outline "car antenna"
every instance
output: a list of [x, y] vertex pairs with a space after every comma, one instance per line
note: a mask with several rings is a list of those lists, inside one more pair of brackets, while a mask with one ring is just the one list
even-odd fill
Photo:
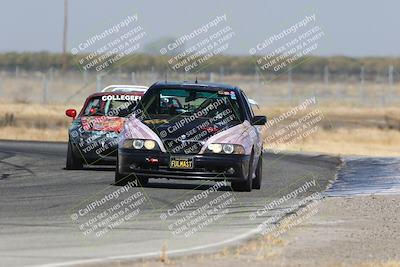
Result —
[[167, 71], [165, 74], [165, 83], [167, 83]]
[[198, 83], [197, 76], [196, 77], [195, 84], [197, 84]]

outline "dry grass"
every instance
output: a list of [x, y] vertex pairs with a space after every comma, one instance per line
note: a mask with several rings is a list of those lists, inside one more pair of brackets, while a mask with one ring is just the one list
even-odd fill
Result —
[[[383, 120], [387, 117], [395, 118], [400, 119], [400, 106], [372, 107], [359, 107], [342, 105], [338, 106], [333, 104], [321, 106], [317, 105], [311, 107], [305, 110], [308, 112], [312, 109], [318, 108], [325, 116], [328, 120], [332, 118], [333, 119], [338, 119], [338, 118], [347, 120], [352, 119], [366, 120], [371, 119], [379, 119]], [[254, 111], [258, 114], [262, 115], [266, 115], [271, 118], [275, 116], [278, 116], [288, 111], [295, 106], [283, 105], [277, 105], [275, 106], [263, 107]]]
[[17, 118], [28, 121], [41, 121], [56, 122], [54, 123], [60, 122], [64, 124], [70, 122], [71, 119], [65, 116], [65, 109], [72, 108], [79, 109], [81, 106], [73, 105], [63, 105], [59, 104], [55, 105], [44, 105], [36, 103], [9, 103], [4, 101], [0, 101], [0, 118], [6, 113], [13, 113]]
[[[283, 150], [317, 152], [340, 155], [346, 154], [378, 156], [400, 156], [400, 107], [373, 108], [322, 106], [324, 107], [317, 107], [323, 115], [322, 121], [316, 125], [320, 126], [316, 132], [290, 145], [283, 144], [269, 144], [279, 151]], [[272, 135], [282, 127], [289, 124], [316, 108], [309, 108], [306, 112], [289, 118], [266, 130], [267, 136]], [[271, 118], [278, 116], [288, 111], [291, 107], [275, 106], [277, 107], [264, 108], [258, 112], [261, 114], [267, 114]], [[269, 147], [267, 142], [266, 147]]]
[[[68, 140], [67, 129], [72, 119], [65, 116], [65, 111], [68, 108], [73, 108], [80, 109], [76, 106], [52, 105], [45, 105], [30, 103], [10, 103], [0, 102], [0, 139], [25, 140], [50, 141], [64, 141]], [[4, 125], [5, 121], [4, 121], [6, 114], [12, 114], [14, 117], [13, 121], [7, 125]]]
[[[321, 107], [324, 118], [325, 124], [332, 124], [333, 128], [327, 128], [323, 127], [313, 134], [288, 147], [283, 145], [277, 148], [281, 149], [295, 151], [307, 151], [334, 154], [347, 154], [362, 155], [385, 156], [400, 156], [400, 131], [396, 129], [391, 129], [385, 126], [387, 117], [394, 118], [395, 121], [399, 118], [400, 108], [395, 107], [379, 108], [364, 108], [332, 107]], [[79, 110], [80, 106], [58, 105], [46, 105], [27, 103], [8, 103], [1, 101], [0, 107], [0, 139], [51, 141], [68, 141], [67, 128], [72, 120], [64, 115], [67, 108], [75, 108]], [[265, 108], [259, 111], [272, 117], [287, 111], [291, 107], [284, 107], [280, 106], [276, 107]], [[6, 113], [14, 115], [14, 123], [11, 125], [4, 125], [3, 121]]]
[[47, 141], [68, 141], [68, 133], [66, 127], [60, 127], [53, 129], [43, 129], [23, 127], [18, 127], [9, 126], [5, 127], [0, 127], [0, 139], [11, 140], [24, 140]]
[[290, 146], [280, 145], [276, 146], [277, 150], [303, 151], [310, 152], [318, 152], [326, 154], [345, 155], [357, 155], [380, 156], [400, 156], [400, 131], [394, 130], [371, 128], [348, 129], [344, 128], [339, 128], [341, 129], [327, 130], [321, 129], [304, 139]]

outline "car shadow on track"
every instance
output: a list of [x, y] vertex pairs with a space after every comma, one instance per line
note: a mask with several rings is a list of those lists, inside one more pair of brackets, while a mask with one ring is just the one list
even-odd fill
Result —
[[[207, 190], [211, 188], [215, 185], [215, 183], [205, 184], [184, 183], [180, 183], [176, 180], [172, 182], [157, 182], [149, 181], [149, 183], [145, 186], [142, 188], [149, 188], [166, 189], [197, 190], [202, 191]], [[226, 186], [222, 186], [218, 188], [217, 187], [217, 191], [232, 191], [230, 186], [228, 185]], [[112, 184], [113, 186], [117, 186], [118, 185]]]
[[[183, 189], [188, 190], [186, 189], [195, 190], [199, 190], [203, 191], [212, 188], [214, 184], [198, 184], [178, 183], [174, 183], [154, 182], [150, 182], [144, 187], [149, 188], [155, 188], [176, 189]], [[231, 187], [229, 186], [222, 186], [217, 189], [217, 191], [231, 191]]]
[[85, 166], [81, 169], [77, 170], [69, 170], [64, 167], [65, 168], [61, 168], [64, 170], [71, 171], [113, 171], [113, 172], [115, 171], [115, 167], [103, 166]]

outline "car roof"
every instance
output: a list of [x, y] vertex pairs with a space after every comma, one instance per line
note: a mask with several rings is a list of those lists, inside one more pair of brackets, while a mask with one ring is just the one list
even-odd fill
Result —
[[112, 95], [138, 95], [138, 94], [142, 95], [146, 92], [148, 88], [147, 86], [135, 85], [111, 85], [106, 87], [99, 92], [94, 93], [88, 96], [88, 98], [95, 97], [95, 96]]
[[147, 86], [137, 85], [109, 85], [101, 90], [101, 92], [115, 92], [119, 91], [124, 92], [130, 92], [132, 91], [137, 92], [142, 91], [140, 92], [145, 92], [148, 88]]
[[217, 91], [223, 89], [228, 90], [239, 91], [241, 90], [237, 87], [227, 84], [220, 83], [198, 82], [193, 82], [183, 81], [185, 82], [167, 81], [169, 82], [163, 81], [165, 82], [157, 82], [150, 87], [151, 88], [181, 88], [198, 89], [202, 89], [213, 90]]
[[94, 93], [88, 96], [88, 98], [99, 96], [108, 95], [144, 95], [145, 92], [143, 91], [131, 91], [127, 92], [119, 91], [115, 91], [113, 92], [100, 92]]

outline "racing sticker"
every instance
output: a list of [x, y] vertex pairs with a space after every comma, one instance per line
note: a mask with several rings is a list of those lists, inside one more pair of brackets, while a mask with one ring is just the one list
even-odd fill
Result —
[[105, 101], [109, 100], [118, 101], [139, 101], [141, 98], [141, 96], [137, 95], [104, 95], [103, 97], [102, 95], [102, 100]]

